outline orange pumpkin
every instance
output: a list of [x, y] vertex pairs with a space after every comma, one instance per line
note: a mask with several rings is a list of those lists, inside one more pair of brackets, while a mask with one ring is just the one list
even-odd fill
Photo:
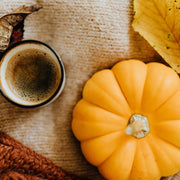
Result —
[[92, 165], [97, 166], [101, 174], [106, 178], [112, 180], [156, 180], [163, 176], [168, 176], [173, 174], [180, 170], [180, 89], [180, 83], [178, 75], [170, 68], [162, 64], [154, 62], [147, 64], [137, 60], [130, 60], [117, 63], [111, 70], [106, 69], [96, 73], [87, 82], [83, 91], [83, 98], [77, 104], [74, 109], [73, 114], [72, 129], [76, 137], [81, 143], [81, 148], [83, 153], [86, 158]]

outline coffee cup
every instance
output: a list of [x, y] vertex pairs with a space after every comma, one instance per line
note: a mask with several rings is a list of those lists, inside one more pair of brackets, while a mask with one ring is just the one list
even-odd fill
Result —
[[65, 83], [65, 72], [63, 64], [60, 58], [54, 50], [48, 45], [42, 42], [34, 40], [24, 40], [13, 45], [7, 49], [3, 56], [1, 60], [0, 67], [0, 89], [3, 96], [12, 103], [21, 107], [37, 107], [48, 104], [54, 101], [61, 93], [64, 87]]

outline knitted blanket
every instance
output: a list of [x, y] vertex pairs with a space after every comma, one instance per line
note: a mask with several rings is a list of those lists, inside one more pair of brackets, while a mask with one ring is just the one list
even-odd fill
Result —
[[[34, 39], [42, 41], [48, 44], [57, 51], [65, 65], [67, 79], [64, 90], [60, 97], [54, 102], [47, 106], [35, 109], [24, 109], [16, 107], [8, 102], [0, 95], [0, 131], [7, 133], [12, 137], [34, 150], [32, 151], [17, 143], [17, 149], [13, 147], [14, 140], [3, 134], [0, 138], [3, 142], [1, 146], [5, 146], [3, 153], [7, 156], [6, 161], [8, 161], [8, 151], [11, 155], [9, 160], [14, 159], [14, 163], [8, 164], [4, 167], [6, 175], [11, 176], [27, 177], [29, 176], [21, 174], [27, 171], [34, 172], [35, 179], [42, 178], [57, 177], [66, 178], [61, 175], [65, 172], [54, 165], [62, 167], [72, 173], [92, 179], [97, 180], [103, 179], [98, 172], [96, 168], [90, 165], [84, 158], [81, 153], [79, 142], [74, 137], [71, 130], [72, 111], [75, 104], [81, 97], [82, 89], [86, 81], [97, 71], [105, 68], [109, 68], [119, 61], [126, 59], [139, 59], [146, 62], [151, 61], [162, 61], [161, 57], [154, 50], [140, 35], [133, 30], [131, 23], [133, 16], [133, 4], [132, 0], [68, 0], [0, 0], [0, 15], [10, 12], [20, 6], [36, 4], [43, 6], [41, 10], [30, 15], [26, 19], [24, 23], [24, 39]], [[19, 157], [22, 156], [22, 148], [28, 155], [23, 154], [29, 163], [22, 167], [23, 163], [18, 161]], [[34, 151], [50, 159], [54, 164], [47, 159], [37, 155]], [[15, 164], [10, 173], [7, 170], [9, 166]], [[31, 158], [40, 163], [36, 166]], [[1, 155], [1, 161], [4, 162], [4, 155]], [[17, 163], [19, 168], [13, 169]], [[0, 171], [2, 174], [1, 167], [0, 163]], [[40, 173], [46, 169], [46, 172]], [[67, 178], [73, 178], [68, 175]], [[15, 157], [14, 151], [17, 153]], [[38, 161], [40, 157], [43, 159]], [[40, 176], [37, 176], [39, 172]]]

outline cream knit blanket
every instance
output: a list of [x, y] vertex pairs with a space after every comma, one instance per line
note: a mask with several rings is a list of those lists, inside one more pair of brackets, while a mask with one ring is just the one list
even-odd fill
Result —
[[52, 160], [57, 165], [73, 173], [86, 176], [95, 180], [102, 179], [97, 170], [86, 162], [81, 153], [79, 143], [74, 137], [71, 130], [72, 111], [75, 104], [80, 99], [83, 86], [87, 79], [91, 77], [93, 73], [101, 69], [111, 67], [117, 62], [124, 59], [136, 58], [145, 61], [150, 61], [160, 59], [160, 57], [140, 35], [133, 30], [131, 23], [133, 16], [133, 5], [132, 0], [27, 0], [0, 0], [0, 15], [10, 12], [18, 7], [22, 5], [27, 5], [38, 4], [43, 6], [43, 9], [28, 16], [25, 21], [25, 28], [24, 39], [33, 39], [40, 40], [48, 44], [54, 48], [60, 56], [65, 65], [67, 81], [62, 95], [54, 102], [47, 106], [36, 109], [24, 109], [16, 107], [8, 102], [0, 95], [0, 130], [5, 132], [36, 151]]

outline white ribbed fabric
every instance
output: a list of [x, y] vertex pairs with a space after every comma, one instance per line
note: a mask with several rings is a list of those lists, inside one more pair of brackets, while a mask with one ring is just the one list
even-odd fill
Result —
[[14, 106], [9, 103], [0, 95], [0, 130], [4, 131], [24, 144], [49, 158], [56, 164], [73, 173], [83, 175], [90, 178], [98, 180], [102, 179], [97, 170], [86, 162], [81, 153], [78, 141], [74, 137], [71, 131], [72, 109], [81, 96], [82, 89], [86, 81], [97, 71], [104, 68], [108, 68], [112, 66], [117, 62], [124, 59], [137, 58], [146, 61], [158, 60], [160, 58], [150, 45], [137, 33], [131, 28], [131, 22], [133, 18], [133, 5], [132, 0], [41, 0], [0, 0], [0, 15], [10, 12], [21, 5], [28, 5], [36, 3], [42, 5], [44, 8], [28, 16], [25, 21], [25, 27], [24, 38], [40, 40], [48, 44], [54, 48], [61, 57], [66, 69], [66, 84], [62, 95], [54, 102], [48, 106], [37, 109], [22, 109]]

